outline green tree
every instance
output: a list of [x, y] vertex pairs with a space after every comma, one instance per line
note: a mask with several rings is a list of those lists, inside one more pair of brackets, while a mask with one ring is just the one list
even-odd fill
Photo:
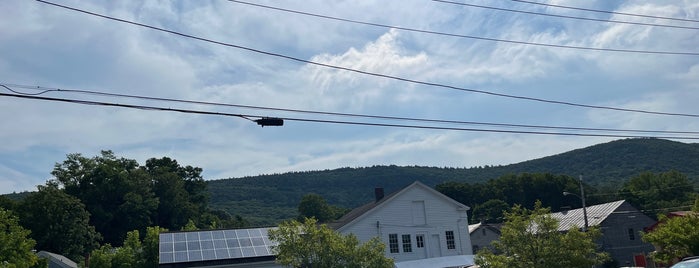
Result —
[[141, 169], [135, 160], [116, 157], [111, 151], [102, 151], [101, 155], [90, 158], [85, 157], [79, 154], [69, 154], [64, 162], [56, 164], [52, 173], [55, 178], [51, 183], [63, 186], [65, 192], [78, 198], [84, 204], [91, 215], [91, 222], [104, 237], [105, 242], [112, 244], [118, 244], [122, 242], [127, 231], [135, 229], [143, 230], [152, 223], [151, 219], [158, 206], [158, 198], [153, 194], [151, 177], [145, 171]]
[[660, 217], [660, 224], [653, 231], [642, 234], [642, 239], [647, 242], [651, 243], [656, 247], [656, 251], [650, 256], [655, 260], [659, 262], [668, 263], [682, 257], [699, 255], [699, 210], [694, 210], [684, 216], [678, 216], [670, 218], [663, 216]]
[[29, 237], [30, 231], [23, 228], [19, 223], [18, 217], [10, 211], [0, 207], [0, 266], [10, 268], [30, 268], [38, 262], [38, 258], [32, 251], [35, 244], [35, 241]]
[[602, 263], [609, 258], [606, 253], [596, 252], [597, 246], [593, 240], [601, 235], [599, 229], [592, 228], [586, 232], [581, 232], [576, 227], [566, 232], [558, 232], [558, 221], [550, 216], [549, 209], [542, 208], [540, 202], [536, 202], [533, 210], [529, 210], [518, 205], [514, 206], [511, 211], [505, 213], [505, 223], [501, 230], [501, 235], [498, 241], [492, 243], [497, 254], [487, 249], [477, 252], [476, 263], [482, 267], [488, 268], [551, 267], [588, 267]]
[[[189, 166], [181, 166], [176, 160], [166, 157], [161, 158], [152, 158], [147, 160], [143, 169], [149, 174], [153, 184], [153, 191], [159, 198], [160, 202], [153, 220], [157, 225], [171, 229], [180, 229], [186, 225], [190, 219], [195, 219], [199, 220], [208, 210], [208, 196], [207, 185], [201, 176], [202, 170], [201, 168]], [[197, 225], [204, 226], [209, 225], [211, 222], [196, 222]]]
[[378, 238], [374, 238], [362, 244], [353, 234], [343, 235], [332, 230], [325, 225], [317, 225], [317, 221], [312, 218], [306, 218], [304, 223], [294, 220], [281, 223], [278, 229], [269, 230], [269, 238], [279, 244], [272, 248], [277, 256], [277, 262], [283, 265], [299, 268], [321, 268], [328, 267], [351, 268], [371, 267], [376, 268], [393, 267], [393, 260], [384, 256], [385, 246]]
[[473, 215], [472, 219], [476, 222], [491, 223], [497, 223], [502, 222], [504, 213], [511, 207], [507, 203], [499, 199], [491, 199], [482, 204], [476, 206], [473, 211]]
[[310, 218], [314, 218], [322, 223], [330, 221], [335, 219], [334, 211], [327, 203], [325, 199], [320, 195], [311, 193], [304, 195], [298, 205], [299, 219]]
[[[660, 173], [645, 172], [634, 177], [625, 183], [619, 193], [622, 198], [625, 199], [637, 207], [642, 210], [654, 211], [654, 213], [662, 213], [669, 212], [665, 208], [679, 207], [684, 206], [691, 206], [696, 196], [693, 190], [693, 186], [685, 174], [675, 171]], [[648, 216], [654, 217], [658, 214], [653, 214]]]
[[141, 241], [138, 229], [128, 232], [126, 238], [123, 242], [123, 246], [114, 248], [110, 244], [106, 244], [99, 248], [92, 251], [90, 262], [90, 267], [111, 268], [150, 268], [158, 266], [158, 249], [159, 233], [167, 230], [156, 226], [147, 228], [145, 237]]
[[37, 241], [36, 249], [62, 254], [77, 262], [93, 249], [97, 247], [100, 236], [89, 223], [90, 216], [85, 207], [78, 199], [65, 193], [54, 185], [38, 186], [38, 191], [29, 195], [21, 204], [21, 221], [23, 225], [32, 231], [31, 237]]

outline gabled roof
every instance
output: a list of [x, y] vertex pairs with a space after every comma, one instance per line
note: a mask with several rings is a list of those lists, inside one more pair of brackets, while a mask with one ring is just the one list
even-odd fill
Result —
[[489, 229], [494, 232], [498, 234], [500, 234], [500, 229], [499, 229], [501, 224], [490, 224], [478, 223], [476, 224], [472, 224], [468, 225], [468, 230], [470, 235], [471, 234], [475, 231], [481, 228], [485, 228]]
[[354, 209], [339, 219], [327, 225], [330, 227], [337, 230], [351, 223], [360, 219], [365, 215], [389, 202], [398, 196], [412, 188], [418, 187], [422, 188], [451, 203], [464, 210], [469, 210], [470, 208], [452, 199], [428, 186], [418, 181], [416, 181], [411, 184], [391, 194], [386, 196], [380, 200], [371, 202]]
[[37, 253], [37, 256], [48, 259], [50, 268], [51, 267], [72, 268], [77, 268], [78, 266], [75, 262], [66, 257], [62, 255], [50, 252], [45, 251], [41, 251]]
[[[625, 202], [625, 200], [621, 200], [613, 202], [590, 206], [586, 208], [587, 212], [588, 224], [590, 226], [596, 226], [601, 224], [605, 220]], [[552, 217], [559, 220], [559, 231], [567, 231], [574, 227], [581, 228], [584, 226], [583, 208], [580, 208], [551, 214]]]

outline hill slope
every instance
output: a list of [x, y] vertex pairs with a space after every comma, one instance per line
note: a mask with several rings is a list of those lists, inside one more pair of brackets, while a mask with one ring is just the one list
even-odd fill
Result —
[[617, 185], [633, 176], [645, 171], [660, 172], [675, 170], [682, 172], [694, 180], [699, 176], [699, 144], [690, 144], [658, 139], [626, 139], [592, 146], [542, 158], [504, 166], [469, 168], [454, 168], [379, 166], [360, 168], [342, 168], [333, 170], [298, 172], [208, 181], [212, 207], [225, 210], [251, 220], [254, 225], [269, 225], [283, 219], [293, 218], [296, 214], [296, 206], [304, 194], [315, 193], [322, 195], [331, 204], [348, 208], [352, 208], [372, 200], [374, 187], [383, 187], [388, 194], [417, 180], [431, 186], [447, 181], [480, 182], [512, 173], [544, 173], [563, 174], [573, 176], [584, 174], [586, 182], [595, 185], [608, 184]]

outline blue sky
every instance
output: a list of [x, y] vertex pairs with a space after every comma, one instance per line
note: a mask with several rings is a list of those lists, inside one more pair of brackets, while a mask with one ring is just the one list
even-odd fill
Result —
[[[119, 94], [314, 111], [479, 122], [573, 127], [681, 131], [699, 131], [699, 123], [695, 117], [669, 116], [595, 109], [521, 100], [424, 85], [327, 68], [187, 38], [79, 13], [34, 1], [12, 0], [0, 2], [0, 71], [1, 84], [95, 91]], [[546, 47], [486, 41], [363, 25], [302, 15], [227, 1], [55, 1], [59, 4], [226, 43], [330, 65], [461, 88], [590, 105], [699, 115], [699, 56], [611, 52]], [[31, 190], [51, 177], [52, 166], [74, 152], [91, 158], [103, 150], [113, 150], [117, 156], [145, 162], [147, 158], [169, 156], [182, 164], [203, 167], [205, 180], [285, 172], [396, 164], [447, 167], [464, 167], [511, 164], [618, 139], [610, 137], [565, 136], [382, 127], [286, 121], [283, 127], [260, 127], [242, 118], [71, 104], [0, 96], [0, 193]], [[556, 45], [651, 51], [699, 52], [699, 30], [578, 20], [509, 12], [423, 0], [387, 1], [271, 1], [249, 0], [253, 3], [365, 22], [446, 33]], [[699, 20], [699, 4], [695, 1], [593, 1], [539, 0], [544, 3], [639, 14]], [[285, 112], [140, 100], [50, 91], [41, 96], [241, 114], [398, 124], [414, 123], [289, 113]], [[465, 3], [577, 17], [699, 27], [699, 23], [586, 12], [507, 1], [459, 1]], [[439, 125], [451, 127], [490, 128], [476, 125]], [[39, 93], [32, 89], [12, 87], [26, 93]]]

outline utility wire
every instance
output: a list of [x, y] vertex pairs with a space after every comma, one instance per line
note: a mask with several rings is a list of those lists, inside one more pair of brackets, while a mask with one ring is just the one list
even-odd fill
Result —
[[[519, 128], [549, 129], [562, 130], [585, 131], [610, 132], [643, 133], [684, 134], [699, 134], [699, 131], [674, 131], [652, 130], [628, 129], [595, 128], [575, 127], [570, 127], [539, 125], [511, 124], [501, 123], [447, 120], [404, 117], [387, 116], [347, 113], [328, 112], [281, 108], [233, 104], [187, 100], [133, 95], [109, 93], [96, 91], [86, 90], [64, 89], [1, 83], [0, 86], [16, 94], [35, 96], [50, 92], [67, 93], [75, 93], [117, 97], [131, 98], [145, 100], [170, 102], [228, 107], [287, 112], [332, 116], [354, 117], [361, 118], [387, 120], [413, 121], [417, 122], [430, 123], [462, 124], [469, 125], [480, 125], [500, 127]], [[16, 87], [43, 91], [32, 94], [14, 90], [10, 87]]]
[[532, 1], [518, 0], [511, 0], [511, 1], [530, 4], [545, 6], [558, 8], [575, 10], [593, 12], [609, 14], [630, 16], [648, 18], [660, 19], [680, 21], [689, 22], [699, 22], [699, 20], [670, 17], [649, 15], [641, 14], [629, 13], [601, 10], [584, 8], [568, 6], [552, 4], [541, 3]]
[[[602, 48], [579, 46], [561, 45], [511, 40], [458, 34], [410, 28], [398, 26], [367, 22], [317, 14], [276, 7], [265, 5], [252, 3], [236, 0], [228, 0], [226, 1], [242, 4], [263, 8], [286, 12], [309, 16], [364, 25], [384, 28], [395, 29], [414, 32], [429, 34], [478, 40], [484, 41], [499, 42], [514, 44], [559, 48], [585, 50], [613, 52], [650, 54], [673, 55], [699, 56], [699, 52], [683, 52], [661, 51], [639, 50], [624, 49]], [[42, 0], [38, 0], [36, 1], [46, 2]]]
[[464, 3], [452, 1], [442, 0], [431, 0], [437, 2], [456, 5], [472, 7], [495, 10], [534, 15], [546, 16], [553, 17], [571, 19], [591, 21], [610, 23], [608, 22], [615, 23], [646, 26], [660, 27], [675, 28], [684, 29], [699, 30], [699, 27], [682, 26], [659, 24], [636, 22], [621, 21], [615, 20], [600, 19], [579, 17], [573, 16], [552, 14], [536, 12], [519, 10], [504, 8]]
[[[576, 133], [558, 132], [530, 131], [507, 130], [493, 129], [471, 128], [447, 127], [423, 125], [391, 124], [354, 121], [327, 120], [306, 118], [290, 117], [274, 117], [287, 121], [294, 121], [314, 123], [336, 124], [366, 126], [383, 127], [440, 130], [498, 133], [519, 134], [544, 135], [565, 136], [592, 137], [629, 138], [647, 138], [668, 139], [691, 140], [699, 140], [699, 137], [679, 136], [649, 136], [627, 135], [605, 134]], [[88, 105], [107, 106], [145, 110], [164, 111], [195, 114], [226, 116], [243, 118], [250, 120], [249, 118], [265, 118], [268, 116], [216, 112], [153, 106], [125, 104], [74, 99], [55, 98], [38, 96], [0, 93], [0, 96], [39, 100], [68, 103]]]
[[[245, 50], [251, 52], [308, 64], [318, 66], [357, 73], [372, 76], [396, 80], [410, 83], [443, 88], [461, 91], [515, 99], [579, 107], [595, 109], [629, 112], [648, 114], [672, 116], [695, 117], [699, 117], [697, 114], [663, 112], [596, 105], [585, 104], [531, 97], [521, 96], [467, 88], [417, 80], [377, 73], [317, 62], [286, 55], [261, 50], [234, 44], [217, 41], [184, 33], [126, 20], [71, 7], [42, 0], [35, 0], [38, 2], [70, 10], [119, 22], [146, 28], [213, 44]], [[699, 53], [671, 52], [646, 52], [644, 53], [665, 54], [675, 54], [699, 56]]]

